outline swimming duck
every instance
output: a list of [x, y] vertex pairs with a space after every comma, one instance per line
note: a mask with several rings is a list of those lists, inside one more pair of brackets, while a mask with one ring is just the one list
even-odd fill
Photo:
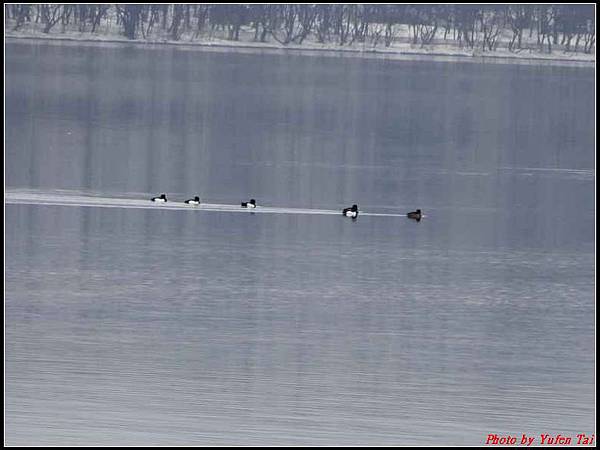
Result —
[[166, 194], [162, 193], [159, 197], [154, 197], [150, 200], [153, 202], [167, 202], [167, 199]]
[[246, 208], [256, 208], [256, 203], [255, 199], [252, 199], [248, 202], [243, 202], [241, 203], [241, 207]]
[[407, 216], [408, 218], [416, 220], [417, 222], [421, 220], [422, 216], [421, 210], [419, 209], [418, 209], [415, 211], [407, 213]]
[[358, 207], [355, 203], [351, 208], [345, 208], [342, 210], [342, 214], [347, 217], [356, 218], [358, 215]]
[[200, 198], [197, 196], [196, 195], [193, 199], [189, 199], [184, 202], [184, 203], [194, 205], [199, 205], [200, 203]]

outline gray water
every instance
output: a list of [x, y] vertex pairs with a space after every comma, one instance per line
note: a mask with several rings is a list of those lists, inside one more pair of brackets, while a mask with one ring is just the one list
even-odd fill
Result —
[[25, 191], [34, 196], [81, 196], [141, 200], [165, 191], [175, 201], [198, 195], [209, 203], [236, 204], [253, 196], [262, 205], [278, 208], [339, 209], [357, 202], [362, 210], [393, 214], [420, 208], [428, 215], [419, 223], [393, 216], [361, 216], [355, 221], [337, 215], [235, 214], [225, 211], [115, 208], [69, 205], [5, 204], [5, 441], [9, 444], [404, 444], [483, 444], [488, 434], [592, 434], [595, 430], [595, 70], [564, 67], [471, 64], [185, 50], [165, 47], [89, 46], [8, 41], [5, 46], [5, 182], [8, 193]]

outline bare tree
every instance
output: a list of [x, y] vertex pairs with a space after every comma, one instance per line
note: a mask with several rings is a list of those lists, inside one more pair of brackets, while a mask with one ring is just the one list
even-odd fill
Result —
[[532, 14], [532, 5], [509, 5], [506, 14], [506, 22], [509, 26], [513, 34], [507, 48], [511, 51], [522, 48], [522, 43], [523, 31], [529, 26], [531, 26]]
[[497, 42], [504, 25], [504, 17], [505, 15], [502, 6], [489, 6], [482, 10], [480, 17], [482, 36], [482, 50], [485, 51], [487, 50], [492, 51], [496, 50]]
[[13, 30], [18, 30], [26, 21], [30, 22], [31, 20], [30, 13], [31, 15], [31, 5], [12, 5], [13, 7], [12, 11], [16, 22]]
[[45, 4], [41, 6], [41, 15], [42, 21], [45, 25], [42, 31], [47, 34], [61, 19], [62, 15], [62, 5], [57, 5]]
[[246, 23], [248, 14], [247, 5], [238, 5], [230, 4], [220, 5], [211, 5], [210, 9], [209, 18], [211, 25], [211, 30], [215, 30], [217, 27], [227, 31], [227, 39], [236, 41], [239, 40], [239, 33], [242, 25]]
[[194, 35], [197, 38], [203, 31], [209, 16], [210, 7], [206, 5], [194, 5], [195, 10], [193, 14], [196, 19], [197, 23], [196, 27], [196, 31]]
[[407, 19], [409, 23], [409, 28], [412, 27], [413, 33], [412, 43], [416, 45], [419, 39], [421, 42], [421, 46], [423, 46], [431, 43], [435, 37], [439, 25], [438, 18], [438, 11], [436, 5], [416, 5], [408, 8], [407, 13]]
[[141, 5], [126, 5], [122, 6], [118, 5], [116, 7], [119, 19], [122, 24], [123, 24], [124, 34], [128, 39], [135, 39], [136, 35], [136, 31], [138, 26], [142, 7]]
[[300, 28], [297, 34], [292, 40], [300, 45], [306, 37], [310, 34], [314, 25], [316, 18], [316, 10], [314, 5], [300, 4], [302, 5], [297, 5], [298, 16], [298, 20]]
[[316, 23], [315, 30], [317, 37], [317, 41], [320, 43], [324, 43], [330, 39], [331, 25], [331, 13], [332, 5], [324, 5], [320, 4], [316, 6]]
[[171, 24], [168, 31], [172, 40], [178, 41], [180, 38], [182, 31], [183, 31], [182, 22], [184, 18], [184, 5], [179, 4], [175, 4], [173, 7], [173, 11], [172, 15]]
[[[288, 4], [286, 5], [281, 5], [275, 10], [282, 19], [279, 21], [274, 21], [274, 24], [281, 24], [277, 27], [270, 27], [271, 34], [276, 41], [284, 45], [291, 43], [301, 43], [310, 33], [314, 25], [317, 15], [316, 8], [312, 5], [300, 5]], [[280, 32], [276, 31], [278, 27]]]
[[351, 44], [356, 41], [359, 42], [365, 42], [369, 27], [370, 19], [370, 5], [350, 5], [350, 9], [349, 13], [352, 24], [352, 37], [350, 43]]
[[332, 7], [333, 28], [334, 34], [337, 36], [339, 45], [345, 45], [349, 39], [351, 21], [349, 19], [349, 5], [337, 4]]
[[575, 51], [577, 51], [580, 42], [583, 40], [584, 47], [583, 49], [584, 53], [591, 54], [595, 44], [595, 5], [570, 5], [574, 8], [572, 11], [573, 16], [572, 21], [572, 26], [576, 35]]
[[474, 48], [480, 45], [483, 51], [495, 51], [500, 44], [503, 33], [508, 32], [507, 48], [511, 51], [519, 51], [525, 46], [524, 35], [528, 28], [530, 40], [537, 36], [537, 46], [541, 51], [550, 52], [555, 48], [569, 51], [592, 53], [595, 48], [595, 6], [564, 4], [553, 5], [535, 4], [482, 5], [474, 4], [443, 5], [439, 4], [111, 4], [13, 4], [5, 6], [6, 19], [16, 31], [27, 23], [41, 23], [43, 32], [48, 33], [61, 21], [63, 33], [68, 26], [77, 28], [80, 32], [95, 32], [104, 25], [108, 31], [115, 22], [121, 33], [131, 39], [136, 39], [138, 35], [147, 40], [158, 27], [161, 34], [178, 41], [185, 32], [193, 32], [191, 39], [197, 39], [203, 34], [213, 35], [217, 33], [233, 41], [243, 39], [244, 26], [251, 27], [254, 42], [266, 42], [270, 37], [283, 45], [300, 44], [311, 38], [322, 44], [332, 42], [343, 45], [368, 42], [372, 45], [392, 45], [401, 31], [407, 27], [409, 43], [423, 47], [434, 43], [438, 37], [446, 42], [450, 40], [462, 47]]
[[548, 46], [548, 53], [552, 52], [551, 34], [552, 32], [552, 22], [553, 18], [552, 11], [552, 7], [545, 5], [539, 5], [536, 7], [537, 29], [537, 41], [540, 52], [544, 50], [544, 41], [546, 41]]
[[457, 39], [462, 46], [463, 40], [467, 47], [473, 48], [475, 44], [475, 26], [481, 10], [475, 5], [461, 5], [461, 7], [456, 9], [456, 20], [458, 31]]

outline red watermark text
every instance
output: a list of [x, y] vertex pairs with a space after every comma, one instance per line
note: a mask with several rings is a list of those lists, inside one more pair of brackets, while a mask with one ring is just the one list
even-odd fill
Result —
[[508, 445], [519, 446], [545, 445], [552, 446], [579, 445], [584, 445], [595, 446], [595, 434], [589, 434], [582, 433], [572, 436], [557, 434], [551, 434], [543, 433], [539, 435], [530, 436], [525, 434], [517, 435], [500, 435], [493, 433], [487, 435], [485, 445], [495, 445], [504, 446]]

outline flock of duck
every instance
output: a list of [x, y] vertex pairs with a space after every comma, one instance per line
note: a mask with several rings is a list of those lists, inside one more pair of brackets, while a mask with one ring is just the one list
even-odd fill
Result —
[[[354, 219], [358, 218], [359, 210], [357, 204], [354, 204], [350, 207], [342, 209], [342, 215]], [[416, 220], [418, 223], [422, 217], [421, 209], [416, 209], [418, 210], [407, 213], [407, 217]], [[241, 208], [255, 208], [257, 207], [255, 199], [251, 199], [246, 202], [241, 202]], [[159, 196], [151, 198], [152, 202], [166, 203], [168, 200], [166, 194], [163, 193]], [[195, 197], [184, 201], [185, 204], [196, 205], [200, 205], [200, 200], [199, 196], [195, 196]]]

